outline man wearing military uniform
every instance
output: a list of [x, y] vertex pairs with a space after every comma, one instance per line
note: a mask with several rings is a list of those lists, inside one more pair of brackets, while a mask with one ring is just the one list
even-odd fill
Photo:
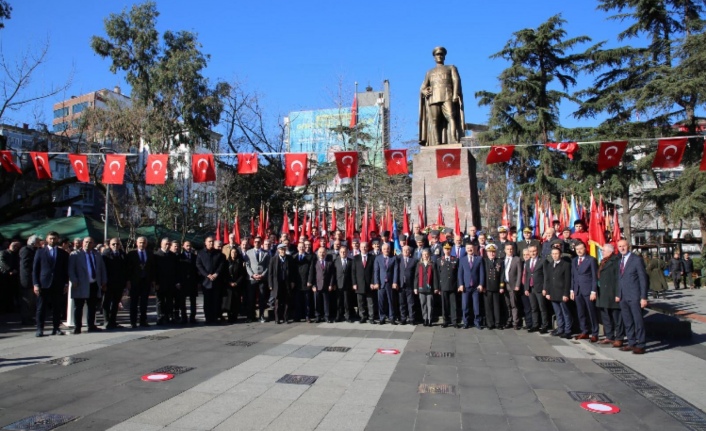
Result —
[[562, 232], [562, 235], [557, 239], [552, 242], [552, 248], [558, 247], [561, 252], [561, 258], [566, 261], [570, 263], [573, 258], [577, 255], [574, 250], [575, 246], [575, 241], [571, 239], [571, 231], [569, 227], [565, 227]]
[[451, 256], [451, 245], [447, 243], [443, 247], [443, 255], [436, 261], [438, 276], [436, 290], [440, 291], [442, 299], [442, 313], [444, 321], [442, 327], [446, 328], [450, 324], [457, 328], [457, 317], [456, 294], [458, 287], [457, 283], [458, 261], [455, 257]]
[[463, 97], [460, 78], [457, 68], [451, 65], [444, 65], [447, 50], [441, 46], [433, 49], [433, 55], [437, 65], [432, 69], [428, 71], [422, 84], [420, 91], [421, 95], [420, 100], [419, 139], [422, 144], [430, 146], [453, 143], [460, 143], [460, 139], [463, 135], [463, 129], [465, 121], [463, 113]]
[[518, 256], [523, 257], [523, 251], [531, 246], [536, 246], [539, 250], [541, 246], [539, 241], [535, 239], [532, 239], [532, 229], [529, 227], [525, 227], [522, 232], [524, 240], [517, 242], [517, 248]]
[[483, 284], [485, 288], [483, 294], [482, 292], [485, 307], [486, 323], [488, 329], [504, 329], [504, 327], [500, 322], [501, 317], [500, 312], [500, 306], [501, 296], [504, 292], [504, 284], [503, 280], [504, 268], [503, 260], [496, 256], [497, 248], [494, 244], [488, 244], [485, 249], [486, 257], [482, 258], [485, 266], [485, 280]]
[[511, 244], [513, 248], [513, 256], [517, 256], [517, 243], [511, 241], [508, 237], [508, 230], [506, 226], [501, 226], [497, 228], [498, 234], [498, 239], [495, 243], [497, 250], [497, 256], [502, 259], [506, 258], [505, 253], [505, 247], [507, 244]]
[[440, 232], [437, 230], [432, 230], [430, 234], [431, 234], [430, 243], [430, 252], [432, 261], [435, 262], [443, 255], [442, 245], [439, 241], [439, 236]]

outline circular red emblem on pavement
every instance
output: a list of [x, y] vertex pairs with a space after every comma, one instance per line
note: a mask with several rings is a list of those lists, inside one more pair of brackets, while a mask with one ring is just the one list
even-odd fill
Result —
[[580, 403], [582, 408], [589, 411], [594, 413], [605, 414], [615, 414], [620, 412], [620, 408], [613, 404], [609, 403], [590, 401]]
[[174, 378], [174, 374], [164, 373], [149, 373], [151, 374], [142, 375], [141, 380], [149, 382], [158, 382], [170, 380]]
[[381, 348], [377, 350], [377, 353], [389, 355], [396, 355], [400, 353], [401, 352], [397, 349], [387, 349]]

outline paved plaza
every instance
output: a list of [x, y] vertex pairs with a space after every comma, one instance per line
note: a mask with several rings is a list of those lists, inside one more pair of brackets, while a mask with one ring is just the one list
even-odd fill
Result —
[[[22, 429], [17, 422], [37, 414], [47, 430], [52, 423], [68, 422], [55, 429], [66, 430], [340, 430], [584, 430], [706, 430], [706, 397], [706, 325], [697, 318], [692, 321], [694, 335], [691, 341], [675, 344], [651, 339], [646, 356], [633, 355], [608, 347], [516, 330], [486, 330], [340, 323], [275, 325], [258, 323], [223, 326], [181, 326], [34, 338], [32, 329], [6, 325], [0, 336], [0, 429]], [[704, 316], [706, 290], [674, 292], [674, 297], [661, 302], [688, 309], [694, 316]], [[613, 403], [622, 411], [611, 415], [592, 413], [581, 408], [581, 402], [595, 400]], [[142, 381], [141, 376], [154, 372], [174, 374], [174, 379], [160, 382]]]

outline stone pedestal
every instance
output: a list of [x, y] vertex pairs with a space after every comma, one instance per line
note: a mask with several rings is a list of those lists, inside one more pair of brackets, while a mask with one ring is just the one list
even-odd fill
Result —
[[[459, 145], [445, 145], [436, 147], [422, 147], [420, 152], [413, 157], [412, 201], [411, 208], [412, 214], [416, 215], [417, 208], [421, 206], [425, 214], [425, 219], [428, 225], [436, 224], [439, 203], [441, 204], [445, 223], [447, 227], [454, 228], [454, 213], [455, 205], [458, 205], [461, 230], [463, 231], [466, 221], [468, 226], [474, 225], [481, 230], [481, 218], [476, 173], [476, 161], [468, 148], [463, 148]], [[435, 149], [461, 148], [461, 175], [437, 179], [436, 158]]]

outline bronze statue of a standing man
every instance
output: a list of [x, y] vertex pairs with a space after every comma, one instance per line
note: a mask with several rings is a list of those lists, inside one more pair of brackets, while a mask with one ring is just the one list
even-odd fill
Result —
[[435, 47], [433, 53], [437, 66], [427, 72], [420, 91], [419, 130], [419, 137], [420, 145], [434, 146], [444, 144], [459, 144], [461, 139], [464, 135], [464, 126], [463, 97], [460, 77], [457, 68], [452, 65], [444, 65], [445, 57], [448, 51], [443, 47]]

